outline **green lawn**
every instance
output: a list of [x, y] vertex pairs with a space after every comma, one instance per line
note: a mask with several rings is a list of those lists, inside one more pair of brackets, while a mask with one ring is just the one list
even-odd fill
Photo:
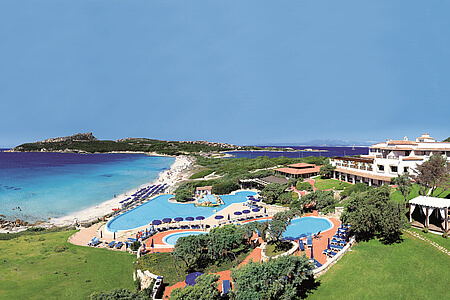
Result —
[[265, 250], [265, 254], [269, 257], [273, 257], [279, 255], [288, 251], [292, 248], [292, 244], [289, 242], [283, 242], [281, 245], [277, 246], [276, 244], [272, 243], [268, 243], [266, 246]]
[[[0, 240], [0, 299], [85, 299], [95, 291], [110, 290], [116, 288], [122, 288], [133, 289], [133, 262], [137, 257], [124, 252], [112, 251], [105, 249], [97, 249], [73, 245], [67, 242], [68, 237], [77, 231], [69, 231], [27, 235], [23, 235], [17, 238], [9, 240]], [[58, 246], [66, 246], [67, 250], [60, 252], [53, 251]]]
[[[419, 186], [415, 184], [413, 184], [413, 186], [407, 198], [409, 200], [410, 200], [418, 196], [419, 196]], [[402, 194], [397, 190], [395, 190], [391, 195], [391, 199], [392, 199], [398, 202], [404, 202], [404, 198]]]
[[353, 251], [349, 252], [324, 275], [319, 278], [320, 286], [307, 298], [314, 299], [448, 299], [448, 287], [450, 283], [450, 257], [428, 244], [405, 233], [404, 240], [401, 244], [385, 245], [376, 240], [360, 243], [353, 247]]
[[314, 178], [315, 182], [315, 187], [320, 190], [326, 190], [334, 188], [341, 184], [342, 188], [347, 187], [345, 186], [350, 186], [351, 184], [338, 181], [340, 180], [332, 179], [322, 179], [319, 175], [319, 177]]
[[[443, 192], [442, 193], [442, 189], [438, 188], [439, 189], [436, 189], [432, 196], [442, 198], [449, 198], [450, 192], [450, 190]], [[410, 192], [407, 198], [409, 200], [410, 200], [418, 196], [419, 196], [419, 187], [417, 184], [413, 184], [412, 190]], [[395, 190], [391, 195], [391, 199], [392, 199], [399, 202], [403, 202], [404, 201], [404, 197], [403, 196], [399, 191]]]
[[422, 230], [414, 228], [410, 228], [409, 230], [413, 232], [419, 233], [422, 236], [436, 243], [450, 251], [450, 238], [444, 238], [440, 235], [428, 232], [429, 233], [423, 233]]

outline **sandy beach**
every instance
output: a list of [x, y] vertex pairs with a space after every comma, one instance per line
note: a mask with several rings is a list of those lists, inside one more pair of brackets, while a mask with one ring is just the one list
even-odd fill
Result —
[[120, 206], [119, 202], [127, 198], [132, 194], [141, 188], [144, 187], [155, 184], [167, 184], [171, 187], [175, 184], [186, 179], [189, 175], [186, 171], [193, 165], [193, 159], [187, 156], [177, 156], [170, 169], [160, 173], [157, 179], [152, 182], [144, 184], [122, 194], [116, 195], [116, 197], [86, 209], [69, 214], [65, 216], [49, 220], [49, 223], [59, 226], [72, 225], [77, 221], [80, 223], [87, 222], [104, 216], [112, 212], [112, 208], [119, 208]]

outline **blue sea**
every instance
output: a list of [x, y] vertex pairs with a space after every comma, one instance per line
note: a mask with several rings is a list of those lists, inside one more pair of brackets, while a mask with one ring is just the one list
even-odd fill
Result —
[[293, 158], [299, 158], [311, 156], [316, 156], [314, 157], [323, 156], [327, 157], [342, 156], [365, 155], [369, 154], [368, 147], [332, 147], [310, 146], [280, 146], [277, 148], [291, 148], [295, 150], [314, 149], [323, 151], [300, 151], [296, 152], [276, 151], [231, 151], [226, 153], [233, 155], [236, 158], [255, 158], [259, 156], [267, 156], [271, 158], [283, 156]]
[[0, 213], [13, 220], [17, 218], [28, 221], [45, 220], [58, 217], [96, 205], [113, 198], [115, 194], [120, 194], [155, 180], [160, 172], [169, 168], [175, 159], [171, 157], [154, 157], [141, 154], [80, 154], [58, 153], [9, 153], [0, 151]]

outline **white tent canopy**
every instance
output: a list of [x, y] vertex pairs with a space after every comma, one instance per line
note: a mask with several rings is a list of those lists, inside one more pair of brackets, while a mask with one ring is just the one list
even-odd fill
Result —
[[429, 218], [433, 210], [437, 209], [444, 220], [444, 230], [448, 232], [448, 215], [450, 204], [450, 199], [432, 197], [424, 196], [419, 196], [410, 200], [409, 203], [410, 208], [409, 213], [409, 219], [412, 223], [412, 213], [416, 206], [421, 206], [422, 210], [425, 215], [426, 219], [425, 227], [429, 227]]
[[450, 199], [432, 197], [424, 196], [419, 196], [415, 198], [410, 200], [408, 203], [422, 206], [426, 206], [436, 208], [441, 208], [450, 207]]

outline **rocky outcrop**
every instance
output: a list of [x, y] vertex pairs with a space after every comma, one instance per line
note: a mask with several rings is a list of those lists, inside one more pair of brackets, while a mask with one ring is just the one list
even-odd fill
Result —
[[4, 219], [0, 217], [0, 228], [5, 229], [11, 228], [24, 226], [28, 226], [29, 225], [28, 222], [17, 219], [14, 221], [9, 221]]
[[93, 136], [92, 132], [88, 132], [90, 133], [80, 133], [69, 136], [63, 137], [51, 138], [44, 140], [39, 143], [45, 143], [64, 142], [70, 141], [75, 142], [81, 142], [98, 141], [98, 139]]

